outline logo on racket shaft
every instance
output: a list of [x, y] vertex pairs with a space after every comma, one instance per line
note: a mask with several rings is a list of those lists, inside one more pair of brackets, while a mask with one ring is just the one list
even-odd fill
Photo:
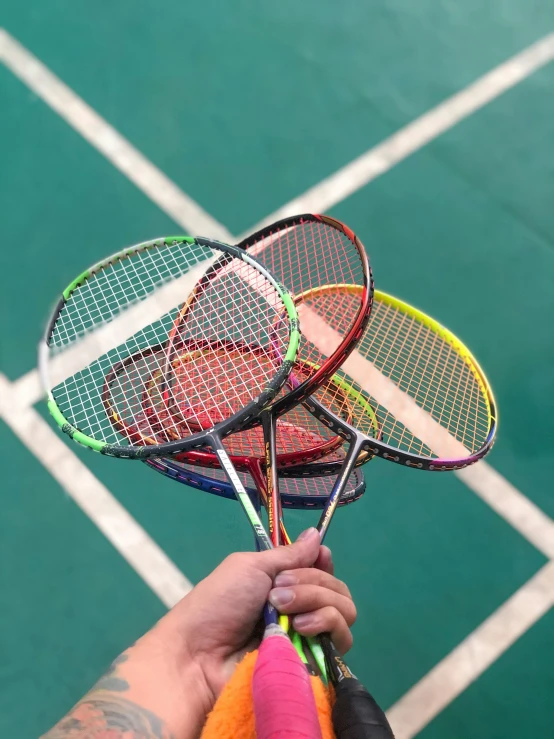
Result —
[[246, 490], [243, 485], [227, 454], [224, 450], [217, 449], [216, 452], [222, 466], [229, 478], [234, 488], [236, 493], [240, 498], [242, 504], [248, 515], [251, 524], [261, 545], [265, 548], [271, 548], [271, 544], [268, 539], [267, 534], [260, 521], [257, 513]]

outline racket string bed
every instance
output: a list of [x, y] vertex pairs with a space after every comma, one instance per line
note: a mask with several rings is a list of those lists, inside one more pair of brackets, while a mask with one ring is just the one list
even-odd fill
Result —
[[[275, 362], [268, 357], [276, 342], [276, 330], [278, 295], [271, 284], [263, 285], [257, 275], [253, 290], [252, 266], [242, 263], [217, 281], [217, 287], [204, 289], [182, 322], [182, 331], [191, 343], [196, 341], [200, 344], [216, 337], [235, 337], [241, 333], [242, 344], [254, 342], [259, 346], [267, 346], [265, 359], [261, 362], [258, 354], [250, 354], [250, 362], [242, 361], [240, 372], [234, 373], [238, 382], [225, 384], [223, 379], [238, 362], [225, 364], [217, 352], [211, 352], [211, 361], [206, 361], [206, 351], [203, 366], [205, 395], [197, 394], [196, 401], [208, 416], [211, 408], [225, 406], [223, 416], [229, 416], [255, 395], [277, 371]], [[75, 372], [53, 387], [51, 391], [63, 415], [72, 417], [72, 425], [107, 443], [121, 443], [121, 426], [115, 429], [103, 410], [107, 404], [109, 413], [131, 419], [142, 412], [141, 389], [146, 377], [167, 376], [167, 364], [164, 350], [155, 351], [155, 342], [166, 336], [174, 324], [177, 307], [162, 315], [156, 323], [145, 326], [111, 348]], [[76, 296], [65, 301], [58, 314], [49, 341], [50, 353], [54, 355], [57, 349], [93, 338], [100, 349], [114, 318], [133, 318], [132, 312], [154, 289], [146, 290], [141, 280], [129, 283], [134, 290], [131, 298], [129, 289], [114, 295], [113, 286], [121, 276], [113, 277], [113, 265], [108, 264], [102, 269], [92, 270], [87, 278], [73, 290]], [[178, 373], [171, 367], [172, 382], [163, 389], [174, 404], [176, 390], [182, 394], [197, 384], [199, 370], [197, 362], [181, 362]], [[138, 362], [129, 363], [129, 357], [135, 349], [143, 352]], [[116, 261], [117, 272], [121, 272], [121, 264], [133, 264], [133, 258]], [[144, 264], [144, 252], [133, 256]], [[122, 295], [130, 304], [122, 309]], [[101, 380], [109, 373], [109, 380], [105, 386]], [[153, 277], [150, 272], [151, 282], [157, 280], [158, 269]], [[257, 324], [251, 319], [254, 312], [257, 316]], [[218, 392], [219, 383], [223, 384], [223, 392]], [[215, 309], [210, 312], [209, 305], [215, 303]], [[94, 316], [89, 308], [93, 304]], [[175, 436], [180, 432], [174, 427]]]
[[[491, 429], [491, 393], [470, 353], [448, 332], [427, 317], [385, 294], [377, 292], [374, 302], [372, 319], [356, 350], [384, 375], [392, 380], [401, 392], [414, 399], [417, 404], [471, 452], [477, 451], [487, 442]], [[384, 437], [391, 445], [420, 456], [438, 456], [424, 442], [406, 428], [393, 412], [366, 393], [380, 420]], [[356, 384], [358, 390], [364, 391]]]
[[[304, 376], [300, 387], [295, 387], [276, 404], [277, 416], [287, 411], [305, 395], [313, 391], [331, 376], [352, 349], [370, 315], [373, 290], [373, 280], [366, 252], [358, 238], [345, 224], [326, 216], [306, 214], [284, 219], [262, 229], [243, 240], [239, 245], [263, 263], [276, 277], [284, 282], [294, 296], [297, 306], [303, 325], [307, 325], [310, 319], [330, 324], [334, 331], [333, 338], [323, 346], [317, 346], [303, 330], [300, 340], [298, 359], [309, 364], [311, 368]], [[310, 294], [329, 285], [351, 285], [360, 289], [343, 293], [335, 303], [330, 299], [324, 304], [320, 299], [316, 305], [310, 303]], [[305, 295], [302, 306], [298, 301]]]
[[[334, 450], [343, 443], [343, 439], [337, 436], [320, 424], [301, 406], [297, 406], [277, 421], [277, 449], [279, 466], [286, 465], [312, 457], [317, 458]], [[150, 406], [151, 416], [155, 417], [160, 407], [158, 422], [166, 419], [167, 432], [178, 435], [173, 426], [174, 419], [178, 423], [190, 423], [190, 419], [183, 418], [181, 411], [183, 402], [191, 407], [190, 396], [196, 393], [195, 387], [187, 388], [182, 385], [176, 404], [165, 413], [160, 394], [155, 392], [155, 382], [157, 378], [153, 378], [149, 386], [149, 396], [144, 399], [144, 407]], [[250, 456], [263, 458], [265, 451], [263, 431], [259, 426], [228, 436], [226, 443], [226, 447], [230, 453], [240, 456]], [[327, 392], [326, 397], [328, 403], [334, 405], [337, 412], [349, 418], [347, 403], [342, 402], [340, 406], [335, 402], [339, 394]], [[231, 355], [227, 380], [233, 385], [236, 369], [233, 365], [233, 359]], [[245, 359], [254, 352], [245, 348], [242, 352], [240, 372]], [[266, 358], [269, 363], [274, 363], [273, 356]], [[208, 345], [204, 350], [208, 355], [211, 349]], [[204, 372], [201, 364], [198, 372]], [[216, 459], [212, 457], [212, 462], [216, 463]], [[221, 392], [226, 393], [225, 386]], [[209, 465], [208, 458], [204, 464]], [[197, 419], [198, 426], [202, 424]], [[194, 361], [199, 361], [195, 356]]]
[[[317, 393], [302, 402], [312, 413], [351, 444], [356, 440], [359, 449], [368, 456], [378, 455], [387, 460], [425, 470], [445, 470], [461, 468], [482, 458], [491, 448], [497, 432], [496, 408], [491, 389], [481, 369], [467, 347], [448, 330], [420, 311], [385, 293], [375, 290], [372, 317], [355, 349], [334, 376], [344, 395], [350, 399], [352, 422], [348, 422], [329, 411], [325, 404], [316, 405]], [[343, 461], [342, 467], [329, 459], [327, 469], [337, 474], [348, 471]]]

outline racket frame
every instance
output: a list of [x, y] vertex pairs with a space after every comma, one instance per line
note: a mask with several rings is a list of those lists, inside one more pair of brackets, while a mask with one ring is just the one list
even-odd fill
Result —
[[[477, 381], [487, 405], [489, 428], [485, 441], [477, 451], [469, 453], [466, 458], [451, 459], [429, 458], [399, 449], [387, 443], [382, 438], [374, 438], [361, 433], [350, 424], [337, 416], [313, 398], [308, 398], [303, 401], [304, 407], [330, 429], [350, 444], [355, 443], [361, 452], [366, 452], [373, 456], [377, 456], [389, 461], [415, 469], [430, 471], [452, 471], [462, 469], [476, 462], [485, 456], [493, 446], [496, 436], [498, 424], [498, 416], [495, 399], [489, 383], [479, 364], [465, 344], [448, 329], [422, 311], [382, 291], [375, 290], [374, 299], [392, 306], [414, 318], [432, 330], [451, 346], [465, 362]], [[330, 474], [339, 474], [345, 463], [340, 461], [334, 462], [321, 463]], [[347, 389], [348, 382], [344, 380], [343, 389]], [[369, 324], [368, 331], [372, 330]]]
[[[61, 430], [77, 442], [104, 455], [134, 459], [143, 459], [154, 456], [170, 456], [181, 451], [197, 449], [214, 442], [215, 437], [224, 437], [257, 420], [263, 409], [271, 403], [285, 383], [293, 367], [300, 338], [296, 308], [288, 290], [272, 276], [262, 264], [241, 249], [211, 239], [182, 236], [173, 236], [151, 240], [120, 251], [97, 263], [74, 279], [63, 292], [48, 322], [43, 340], [39, 346], [39, 374], [47, 395], [47, 404], [50, 413]], [[158, 444], [151, 438], [152, 443], [144, 445], [119, 445], [93, 438], [74, 426], [63, 414], [57, 404], [50, 385], [48, 367], [50, 341], [58, 318], [63, 308], [73, 293], [77, 289], [96, 273], [139, 252], [185, 242], [199, 245], [222, 252], [223, 256], [210, 266], [195, 288], [196, 295], [219, 270], [223, 262], [236, 258], [247, 263], [259, 272], [273, 287], [284, 305], [289, 321], [289, 341], [285, 358], [261, 392], [243, 408], [215, 425], [211, 430], [194, 433], [183, 439]], [[220, 457], [221, 450], [218, 445], [216, 452]]]
[[323, 223], [343, 233], [354, 245], [358, 252], [363, 270], [363, 286], [358, 286], [362, 292], [359, 308], [351, 327], [331, 356], [317, 368], [313, 374], [274, 403], [274, 411], [277, 417], [285, 413], [314, 392], [329, 379], [344, 362], [353, 350], [363, 334], [370, 318], [374, 291], [373, 277], [368, 257], [363, 244], [352, 230], [340, 221], [329, 216], [316, 214], [303, 214], [284, 218], [264, 227], [242, 240], [237, 247], [245, 251], [263, 239], [268, 237], [278, 231], [308, 222]]
[[[236, 500], [236, 496], [230, 483], [176, 464], [171, 458], [164, 458], [162, 465], [157, 458], [143, 460], [149, 467], [171, 479], [193, 488], [227, 499]], [[323, 508], [328, 498], [328, 495], [315, 496], [283, 492], [282, 485], [280, 485], [280, 494], [283, 507], [292, 510], [315, 510]], [[365, 482], [361, 472], [355, 470], [356, 482], [351, 492], [347, 495], [343, 494], [338, 504], [341, 508], [359, 499], [365, 493]], [[279, 470], [279, 478], [294, 479], [293, 470], [286, 469], [287, 475], [282, 474], [285, 470]], [[252, 499], [259, 494], [256, 487], [244, 486]], [[299, 479], [304, 479], [309, 476], [303, 475]], [[207, 474], [210, 469], [206, 469]]]

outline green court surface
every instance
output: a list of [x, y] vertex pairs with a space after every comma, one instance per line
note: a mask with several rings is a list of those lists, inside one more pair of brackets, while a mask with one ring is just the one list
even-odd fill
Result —
[[[3, 9], [0, 24], [232, 234], [239, 234], [554, 29], [554, 5], [518, 0], [457, 3], [398, 0], [375, 3], [287, 2], [189, 4], [34, 0]], [[554, 64], [552, 60], [477, 111], [330, 209], [359, 234], [370, 255], [377, 287], [413, 303], [455, 331], [475, 353], [493, 384], [501, 415], [500, 438], [487, 461], [533, 505], [532, 512], [546, 525], [554, 514], [551, 400], [554, 394]], [[455, 475], [417, 473], [376, 459], [365, 468], [368, 490], [361, 500], [338, 514], [329, 537], [339, 575], [348, 581], [360, 611], [349, 663], [384, 707], [392, 707], [549, 561], [543, 552]], [[0, 422], [3, 457], [0, 527], [0, 735], [16, 739], [37, 737], [76, 701], [114, 657], [165, 612], [164, 606], [8, 425]], [[182, 229], [10, 70], [0, 63], [0, 213], [2, 218], [0, 371], [13, 383], [36, 365], [36, 347], [47, 313], [62, 288], [85, 267], [121, 247]], [[553, 616], [550, 610], [473, 677], [472, 683], [415, 732], [425, 739], [465, 739], [548, 735], [554, 722]], [[139, 464], [104, 458], [70, 447], [194, 584], [233, 550], [251, 548], [252, 538], [238, 506], [167, 481]], [[287, 515], [295, 533], [315, 519], [296, 511]]]

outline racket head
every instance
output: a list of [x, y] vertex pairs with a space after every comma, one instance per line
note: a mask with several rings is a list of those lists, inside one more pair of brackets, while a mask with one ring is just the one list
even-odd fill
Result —
[[[190, 426], [188, 435], [160, 444], [155, 434], [145, 435], [134, 421], [141, 412], [144, 384], [157, 371], [175, 381], [175, 367], [168, 363], [166, 341], [178, 313], [188, 342], [197, 342], [204, 365], [210, 371], [203, 375], [189, 355], [180, 377], [188, 376], [188, 388], [194, 387], [198, 404], [210, 417], [210, 408], [218, 408], [218, 418], [211, 430], [223, 436], [253, 421], [282, 388], [294, 364], [299, 338], [297, 313], [289, 292], [254, 257], [235, 247], [202, 238], [175, 236], [141, 243], [103, 260], [78, 276], [64, 291], [51, 316], [39, 352], [39, 370], [47, 396], [49, 411], [60, 428], [76, 441], [96, 451], [117, 457], [142, 458], [203, 446], [209, 429]], [[218, 384], [227, 371], [220, 361], [224, 348], [209, 367], [203, 346], [216, 338], [239, 345], [254, 344], [264, 349], [264, 361], [243, 361], [240, 387], [226, 387], [223, 393]], [[275, 362], [275, 344], [284, 352], [284, 362]], [[134, 426], [133, 434], [120, 435], [121, 430]], [[142, 353], [140, 366], [133, 358]], [[287, 318], [283, 327], [281, 319], [283, 312]], [[235, 356], [235, 372], [240, 370]], [[126, 423], [117, 425], [123, 416]]]
[[[345, 458], [344, 441], [350, 441], [350, 432], [340, 424], [331, 424], [315, 410], [310, 412], [300, 404], [276, 421], [276, 454], [275, 463], [279, 476], [304, 477], [319, 477], [339, 473]], [[376, 439], [381, 437], [377, 416], [371, 406], [359, 392], [354, 392], [339, 374], [335, 374], [330, 380], [303, 404], [308, 408], [315, 398], [333, 412], [332, 418], [356, 425]], [[256, 427], [234, 433], [226, 438], [226, 448], [235, 469], [248, 472], [266, 462], [266, 449], [264, 436], [261, 427]], [[174, 456], [177, 461], [209, 468], [219, 468], [220, 463], [216, 454], [206, 449], [181, 452]], [[296, 361], [294, 373], [296, 378], [301, 373], [309, 371], [309, 363]], [[362, 451], [357, 460], [357, 466], [367, 463], [373, 456], [370, 452]]]
[[354, 285], [359, 289], [342, 295], [340, 302], [333, 305], [329, 300], [323, 313], [318, 313], [314, 306], [306, 306], [304, 322], [311, 308], [313, 319], [326, 322], [334, 331], [333, 337], [325, 347], [318, 348], [302, 331], [297, 359], [308, 362], [312, 369], [304, 374], [300, 383], [278, 398], [274, 405], [277, 416], [288, 411], [325, 383], [348, 356], [361, 336], [370, 316], [374, 291], [371, 267], [363, 244], [350, 228], [336, 219], [323, 215], [303, 214], [285, 218], [263, 228], [242, 240], [238, 245], [260, 260], [277, 278], [285, 282], [295, 297], [326, 285]]
[[[324, 457], [333, 452], [345, 442], [340, 435], [334, 434], [324, 425], [316, 421], [308, 411], [299, 405], [277, 421], [277, 452], [276, 461], [279, 467], [293, 466]], [[162, 397], [161, 383], [164, 373], [158, 372], [146, 382], [142, 402], [144, 414], [139, 430], [147, 435], [149, 429], [156, 432], [165, 441], [187, 433], [194, 419], [200, 428], [203, 418], [192, 419], [184, 415], [191, 399], [176, 397], [172, 406], [168, 407]], [[258, 425], [235, 433], [228, 437], [226, 447], [234, 465], [239, 469], [247, 470], [252, 460], [264, 460], [267, 450], [263, 429]], [[350, 419], [348, 398], [331, 379], [326, 384], [326, 388], [320, 391], [321, 397], [332, 405], [334, 411], [346, 420]], [[207, 450], [193, 450], [178, 453], [179, 460], [208, 467], [219, 467], [219, 460], [216, 454]], [[242, 358], [238, 368], [242, 371], [243, 359], [251, 354], [257, 356], [257, 361], [265, 361], [264, 350], [260, 347], [233, 346], [222, 347], [228, 357], [233, 358], [233, 347]], [[191, 351], [187, 342], [183, 342], [181, 355], [177, 354], [173, 361], [183, 364]], [[240, 381], [231, 362], [227, 369], [232, 384]], [[217, 348], [216, 342], [210, 342], [204, 348], [211, 355]], [[140, 353], [127, 359], [128, 364], [143, 361]], [[312, 371], [308, 365], [296, 362], [297, 371]], [[194, 343], [192, 350], [196, 357], [198, 342]], [[182, 431], [174, 427], [180, 423], [185, 427]], [[208, 422], [216, 422], [212, 415]]]
[[[174, 458], [152, 458], [144, 461], [149, 467], [162, 474], [183, 484], [223, 498], [236, 500], [235, 492], [222, 469], [210, 469], [181, 462]], [[296, 478], [290, 475], [280, 480], [279, 493], [283, 507], [291, 509], [323, 509], [334, 484], [334, 477], [329, 476], [318, 479], [313, 477]], [[341, 497], [339, 506], [344, 506], [356, 501], [364, 494], [366, 487], [364, 476], [360, 470], [355, 470], [350, 477], [346, 488]], [[254, 481], [248, 473], [238, 472], [239, 476], [249, 495], [255, 501], [259, 495]]]
[[[496, 405], [489, 382], [473, 354], [453, 333], [425, 313], [386, 293], [376, 290], [374, 297], [372, 318], [357, 347], [338, 373], [352, 398], [358, 396], [375, 409], [382, 438], [374, 438], [364, 429], [368, 438], [363, 448], [370, 453], [396, 463], [422, 470], [441, 471], [460, 469], [479, 460], [489, 452], [495, 440], [498, 428]], [[329, 428], [340, 425], [340, 419], [327, 417]]]

